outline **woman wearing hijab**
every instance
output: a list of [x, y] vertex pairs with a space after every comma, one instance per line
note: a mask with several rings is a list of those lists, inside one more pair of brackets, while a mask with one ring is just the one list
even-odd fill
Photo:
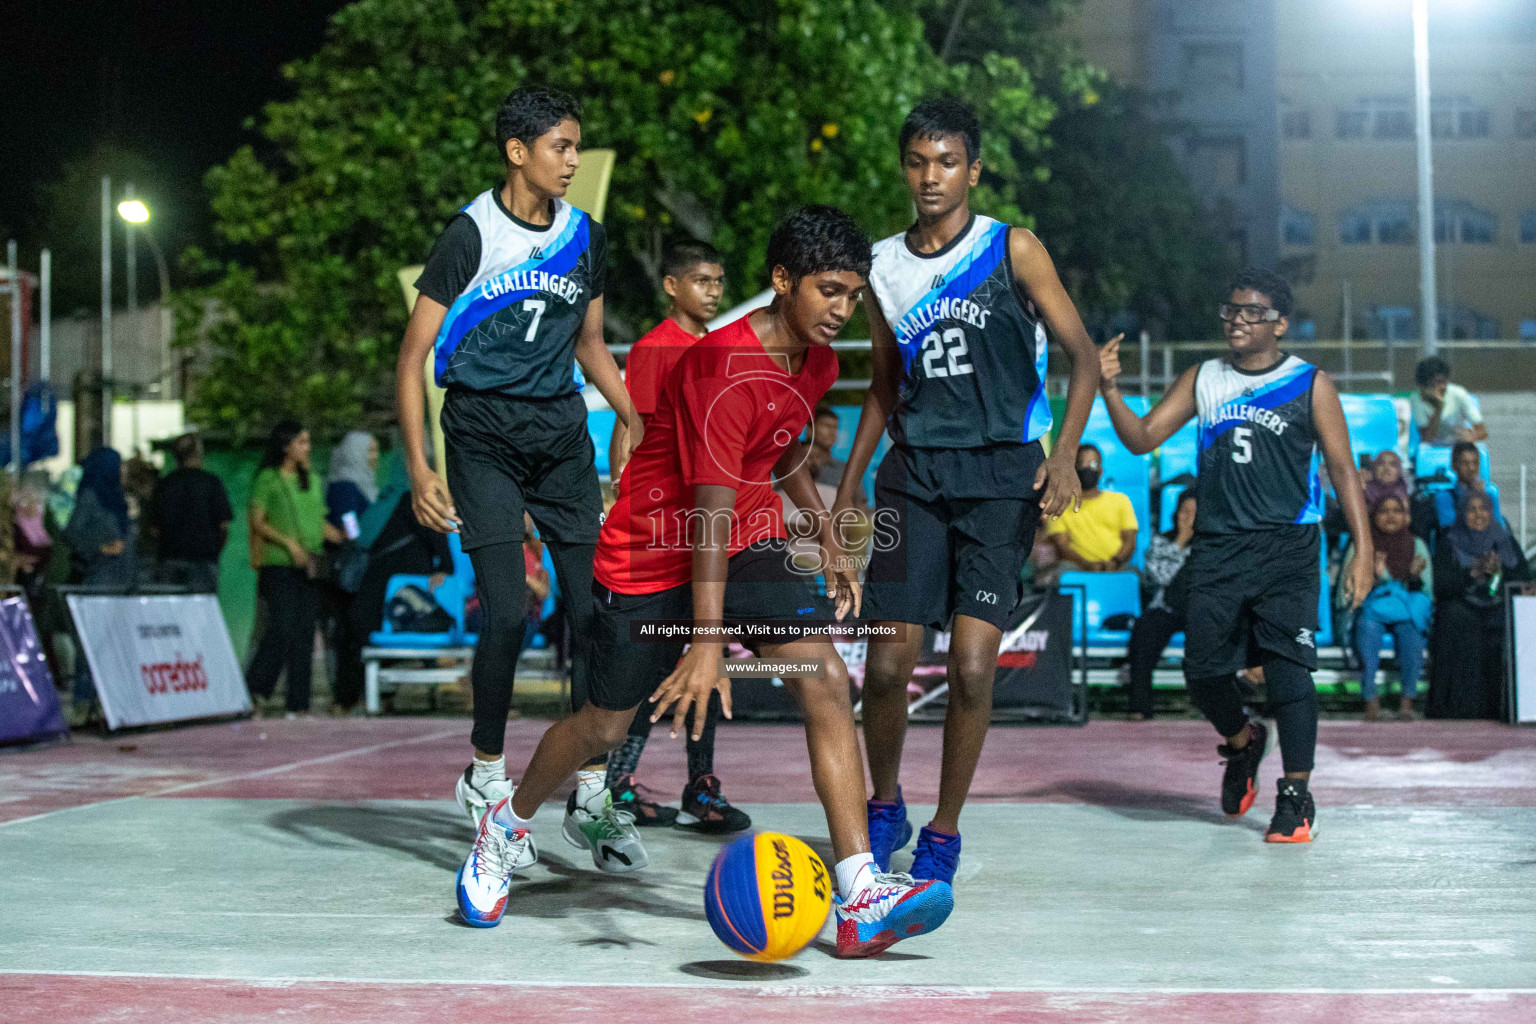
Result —
[[1396, 452], [1390, 449], [1381, 452], [1375, 456], [1370, 465], [1370, 478], [1364, 482], [1363, 487], [1367, 508], [1375, 509], [1386, 497], [1397, 497], [1406, 508], [1410, 504], [1410, 495], [1407, 482], [1404, 476], [1402, 461]]
[[357, 430], [347, 433], [332, 453], [325, 497], [328, 522], [349, 536], [355, 536], [360, 521], [369, 506], [378, 498], [379, 490], [376, 480], [379, 451], [378, 441], [366, 431]]
[[1469, 493], [1454, 524], [1438, 540], [1434, 558], [1435, 621], [1431, 644], [1432, 664], [1427, 714], [1431, 718], [1502, 719], [1504, 633], [1503, 583], [1529, 578], [1529, 566], [1506, 526], [1496, 520], [1491, 499], [1484, 492]]
[[342, 620], [337, 645], [337, 671], [333, 697], [333, 712], [346, 713], [353, 709], [362, 695], [364, 675], [361, 653], [370, 633], [381, 628], [387, 583], [392, 576], [401, 574], [428, 575], [433, 590], [454, 570], [446, 536], [419, 523], [413, 514], [405, 465], [397, 450], [388, 459], [386, 485], [361, 519], [357, 543], [368, 552], [368, 566]]
[[133, 582], [133, 543], [128, 504], [122, 481], [122, 459], [114, 449], [99, 447], [90, 452], [81, 463], [82, 473], [76, 495], [75, 505], [64, 534], [72, 553], [75, 568], [82, 582], [88, 585], [127, 586]]
[[[1370, 507], [1373, 546], [1375, 551], [1377, 584], [1354, 615], [1352, 628], [1347, 631], [1361, 665], [1361, 689], [1367, 721], [1379, 721], [1381, 714], [1376, 678], [1384, 635], [1391, 631], [1395, 642], [1395, 653], [1402, 684], [1399, 719], [1410, 722], [1432, 614], [1433, 577], [1428, 546], [1409, 530], [1409, 506], [1404, 498], [1389, 490]], [[1348, 580], [1356, 551], [1352, 543], [1346, 552], [1340, 580]], [[1337, 604], [1340, 609], [1349, 609], [1341, 584]]]
[[254, 697], [270, 698], [282, 673], [287, 672], [287, 711], [290, 718], [309, 711], [313, 644], [321, 596], [316, 580], [323, 541], [340, 542], [342, 533], [326, 521], [323, 498], [310, 470], [310, 433], [294, 420], [283, 420], [272, 429], [253, 487], [249, 509], [252, 531], [260, 543], [258, 585], [267, 608], [266, 625], [247, 673], [247, 686]]

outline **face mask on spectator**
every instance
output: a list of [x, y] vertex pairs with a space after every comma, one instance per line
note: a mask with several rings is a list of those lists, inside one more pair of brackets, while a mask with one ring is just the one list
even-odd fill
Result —
[[1082, 489], [1086, 491], [1096, 487], [1101, 477], [1101, 469], [1085, 468], [1077, 468], [1077, 473]]

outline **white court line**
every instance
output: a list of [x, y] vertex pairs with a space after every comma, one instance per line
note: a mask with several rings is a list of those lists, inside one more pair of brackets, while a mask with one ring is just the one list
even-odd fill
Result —
[[0, 822], [0, 828], [7, 827], [89, 807], [96, 808], [123, 801], [153, 798], [200, 788], [268, 776], [401, 746], [432, 741], [462, 734], [462, 729], [453, 729], [421, 736], [385, 742], [338, 752], [281, 765], [202, 781], [180, 784], [142, 794], [136, 794], [100, 801], [78, 804], [33, 815]]
[[707, 989], [732, 988], [746, 995], [769, 997], [798, 995], [838, 997], [859, 996], [893, 998], [905, 995], [972, 997], [991, 994], [1034, 993], [1053, 995], [1269, 995], [1454, 995], [1468, 997], [1536, 995], [1536, 988], [1460, 988], [1449, 986], [1430, 988], [1326, 988], [1114, 987], [1005, 986], [854, 984], [819, 984], [805, 979], [780, 983], [762, 982], [753, 987], [741, 980], [723, 979], [719, 982], [690, 981], [592, 982], [462, 979], [385, 979], [330, 976], [285, 976], [72, 970], [56, 971], [0, 967], [0, 975], [32, 975], [42, 977], [81, 977], [238, 982], [271, 986], [306, 984], [345, 984], [519, 988], [662, 989], [674, 988]]

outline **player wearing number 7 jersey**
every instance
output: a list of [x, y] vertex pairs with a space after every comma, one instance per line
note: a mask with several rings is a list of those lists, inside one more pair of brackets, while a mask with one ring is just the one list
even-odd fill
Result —
[[[456, 783], [457, 799], [477, 826], [486, 807], [510, 795], [502, 751], [513, 677], [525, 630], [524, 513], [529, 513], [552, 557], [573, 639], [571, 699], [573, 711], [586, 700], [588, 662], [586, 645], [595, 611], [591, 590], [594, 551], [603, 511], [584, 399], [573, 363], [578, 362], [638, 441], [642, 429], [602, 334], [606, 239], [600, 224], [562, 199], [579, 165], [580, 110], [573, 98], [552, 90], [520, 87], [497, 110], [495, 129], [506, 171], [504, 183], [479, 195], [447, 223], [417, 283], [418, 292], [397, 366], [397, 401], [415, 512], [421, 523], [443, 532], [457, 531], [474, 567], [484, 618], [471, 673], [474, 700], [473, 761]], [[422, 372], [429, 352], [434, 354], [435, 378], [447, 391], [441, 420], [446, 450], [447, 489], [426, 461]], [[568, 836], [599, 828], [613, 813], [607, 802], [604, 762], [600, 757], [577, 776], [584, 797], [570, 813], [579, 820]]]
[[1346, 589], [1357, 607], [1374, 585], [1370, 528], [1338, 393], [1329, 375], [1279, 348], [1291, 307], [1290, 285], [1273, 273], [1249, 270], [1239, 275], [1219, 312], [1230, 351], [1186, 370], [1154, 409], [1140, 418], [1128, 407], [1117, 388], [1119, 338], [1101, 350], [1102, 390], [1115, 431], [1134, 454], [1150, 453], [1192, 417], [1199, 417], [1198, 508], [1191, 554], [1184, 668], [1189, 696], [1227, 741], [1217, 749], [1227, 759], [1222, 789], [1222, 808], [1233, 817], [1246, 813], [1256, 798], [1255, 777], [1266, 747], [1268, 727], [1249, 717], [1233, 674], [1246, 665], [1262, 664], [1270, 709], [1277, 725], [1284, 772], [1266, 842], [1310, 842], [1317, 832], [1315, 804], [1307, 788], [1316, 747], [1318, 708], [1311, 672], [1316, 667], [1322, 502], [1318, 462], [1320, 450], [1360, 553]]
[[[863, 722], [875, 797], [868, 806], [871, 849], [883, 871], [912, 835], [898, 783], [907, 720], [906, 690], [922, 645], [923, 626], [953, 629], [948, 660], [949, 688], [937, 814], [919, 835], [912, 867], [915, 877], [952, 882], [960, 853], [959, 819], [990, 722], [993, 683], [1003, 628], [1020, 598], [1021, 576], [1041, 514], [1054, 518], [1081, 498], [1074, 460], [1097, 383], [1097, 354], [1045, 250], [1033, 233], [971, 212], [968, 197], [980, 176], [980, 130], [975, 113], [954, 98], [933, 98], [920, 103], [906, 119], [899, 136], [899, 156], [918, 216], [911, 228], [876, 244], [870, 277], [873, 378], [837, 498], [837, 522], [862, 503], [862, 477], [887, 426], [893, 443], [876, 476], [875, 544], [866, 579], [865, 619], [894, 629], [896, 639], [870, 641], [863, 692]], [[1064, 423], [1052, 455], [1046, 459], [1041, 442], [1052, 424], [1045, 386], [1047, 325], [1073, 365]]]

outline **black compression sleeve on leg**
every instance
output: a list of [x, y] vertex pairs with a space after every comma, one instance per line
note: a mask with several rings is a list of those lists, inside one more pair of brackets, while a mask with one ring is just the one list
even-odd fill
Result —
[[591, 654], [590, 645], [596, 605], [592, 594], [593, 566], [596, 544], [568, 544], [550, 541], [547, 545], [560, 589], [560, 600], [565, 608], [571, 636], [571, 709], [574, 714], [587, 701], [588, 675]]
[[1266, 653], [1263, 665], [1270, 709], [1276, 721], [1284, 772], [1309, 772], [1313, 770], [1318, 728], [1318, 701], [1314, 682], [1308, 668], [1277, 655]]
[[476, 575], [476, 588], [481, 598], [483, 623], [471, 670], [471, 681], [474, 700], [474, 722], [471, 739], [477, 751], [493, 755], [501, 755], [516, 666], [522, 646], [526, 625], [526, 579], [522, 542], [500, 543], [474, 549], [468, 553]]
[[1186, 680], [1186, 686], [1191, 700], [1223, 737], [1230, 737], [1242, 730], [1249, 720], [1243, 704], [1242, 695], [1232, 674]]
[[691, 736], [692, 724], [692, 713], [689, 717], [689, 738], [686, 745], [689, 785], [702, 776], [713, 774], [713, 761], [716, 725], [722, 714], [720, 693], [716, 691], [711, 694], [706, 713], [704, 726], [700, 739], [694, 741]]

